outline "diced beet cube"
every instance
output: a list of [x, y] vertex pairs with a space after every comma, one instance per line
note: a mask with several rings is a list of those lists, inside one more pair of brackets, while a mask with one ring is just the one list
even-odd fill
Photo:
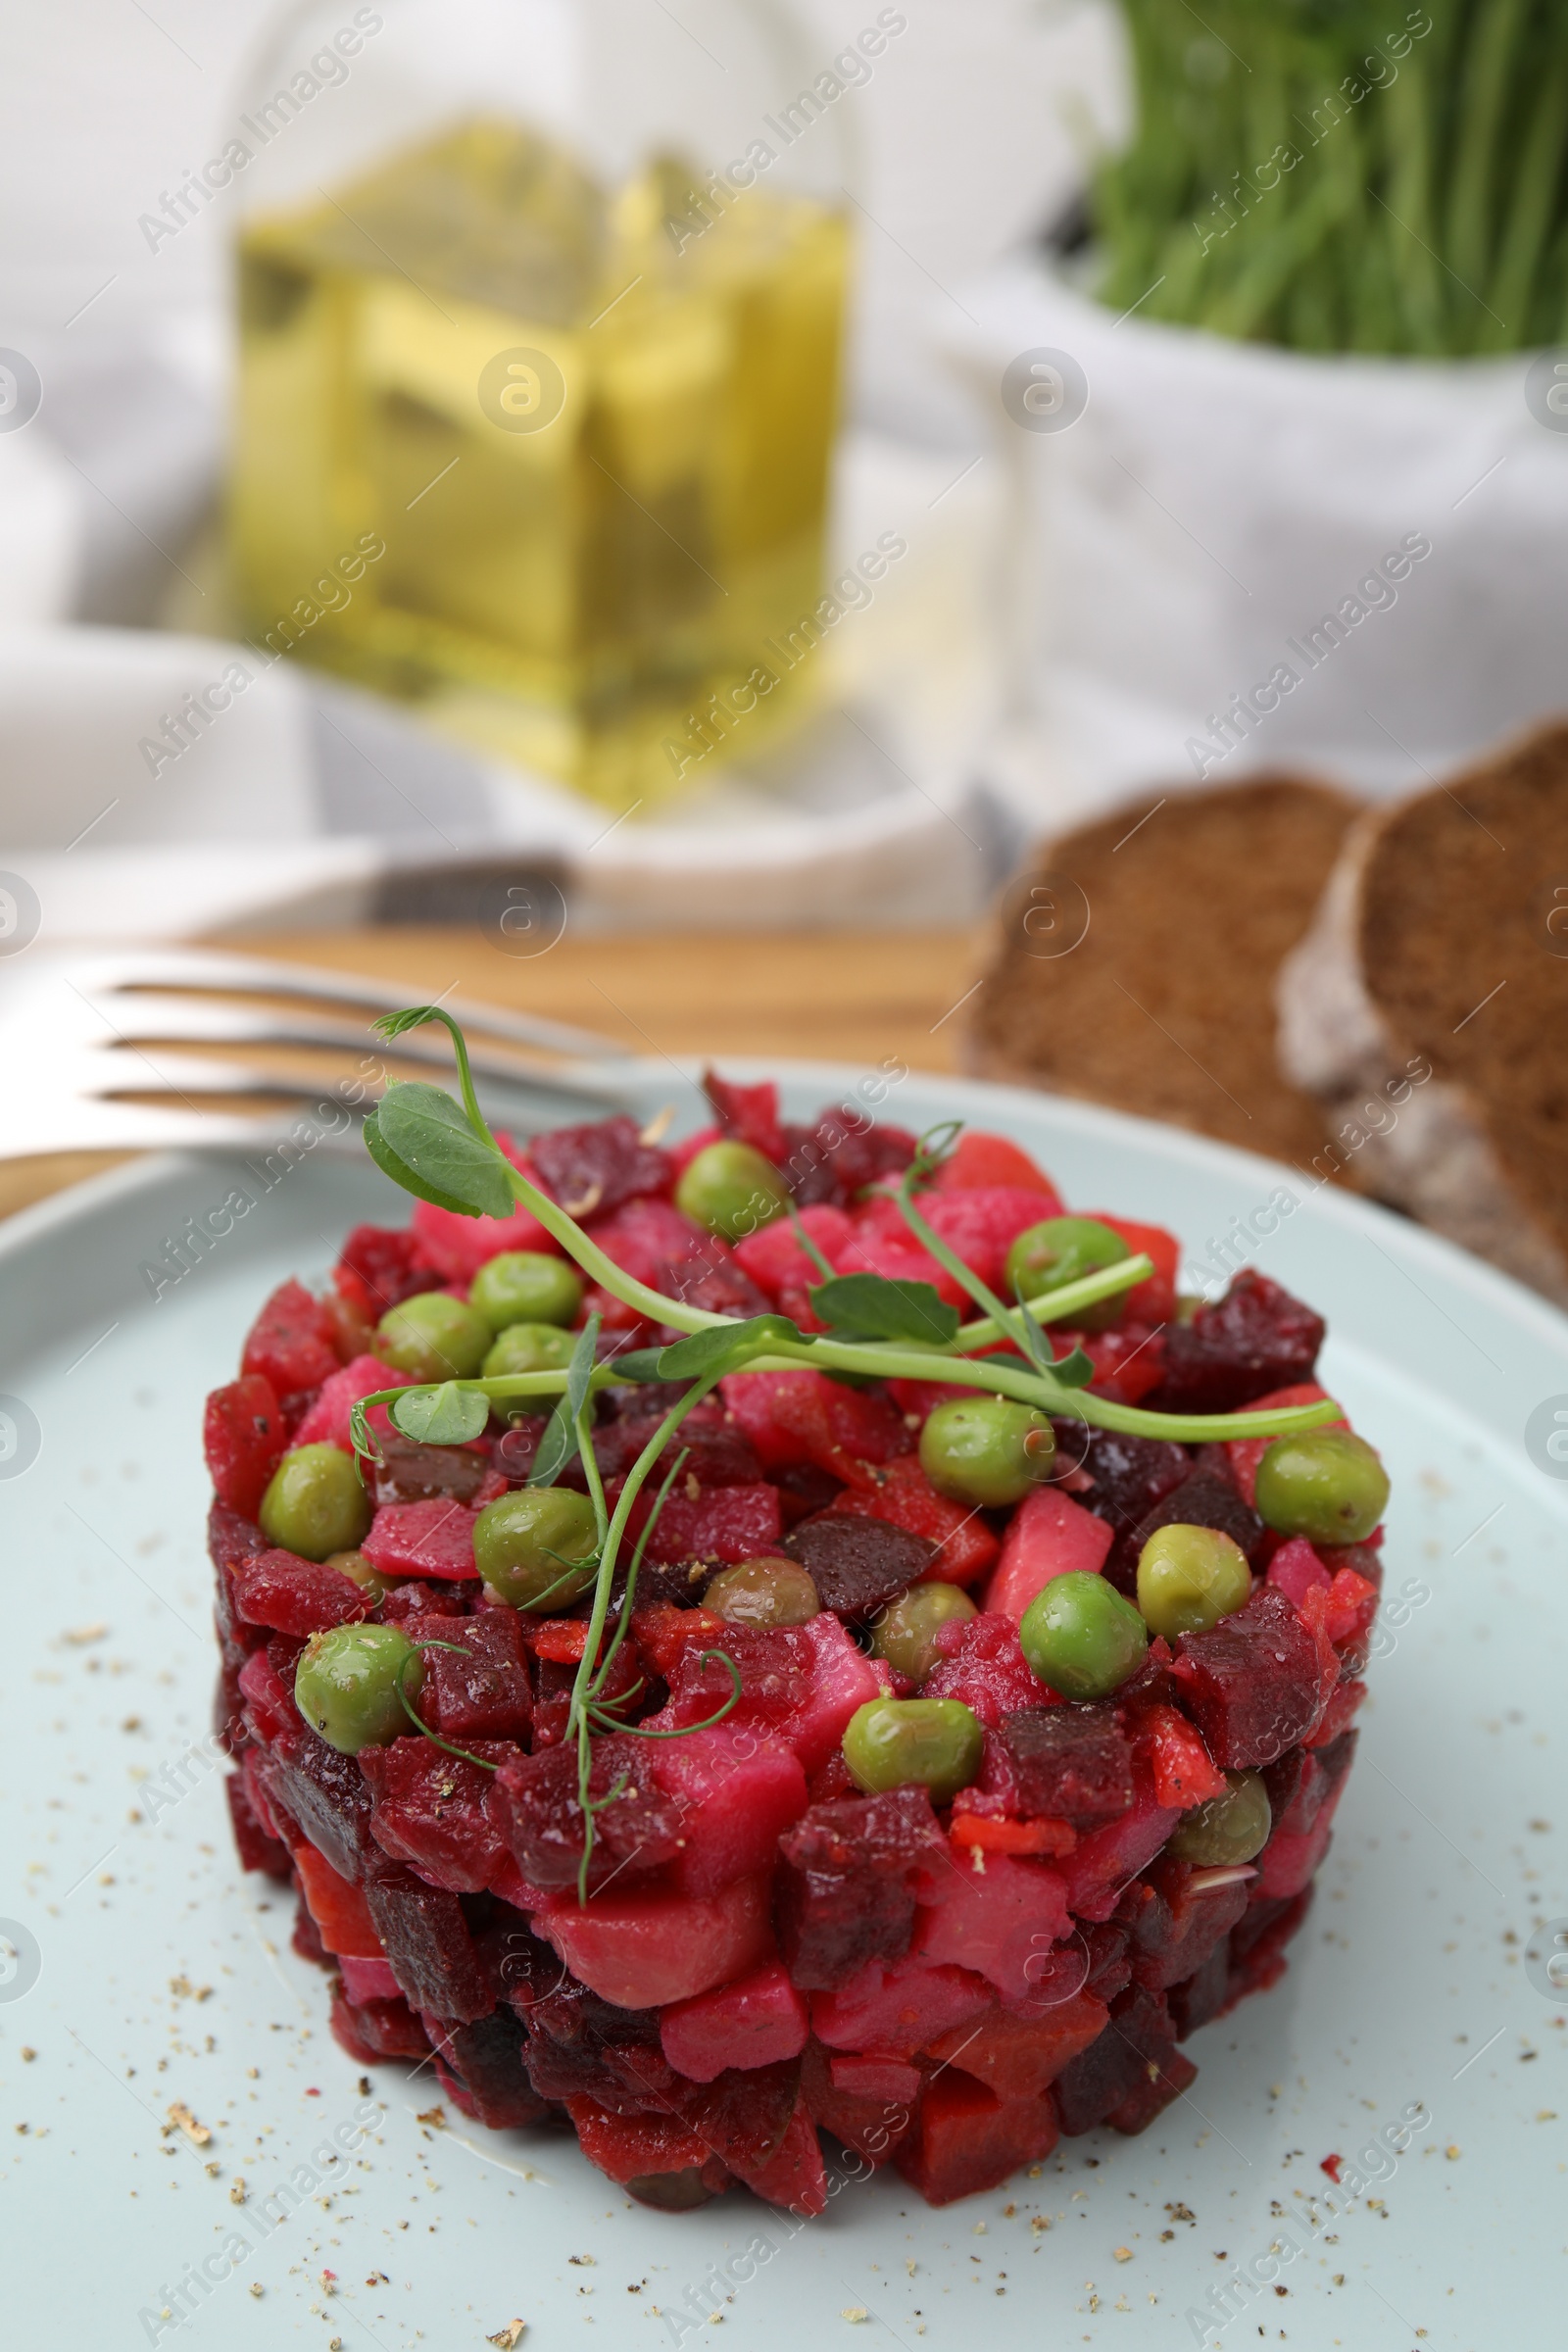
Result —
[[[814, 2039], [808, 2043], [802, 2061], [802, 2095], [812, 2122], [875, 2168], [889, 2161], [910, 2132], [914, 2103], [835, 2085], [831, 2075], [836, 2056]], [[902, 2066], [903, 2061], [882, 2052], [881, 2063]]]
[[780, 1840], [776, 1905], [781, 1945], [794, 1983], [806, 1990], [845, 1985], [870, 1962], [896, 1960], [908, 1950], [917, 1898], [951, 1870], [950, 1855], [925, 1789], [912, 1787], [879, 1795], [814, 1805]]
[[285, 1681], [265, 1650], [258, 1650], [248, 1657], [239, 1677], [239, 1688], [245, 1703], [246, 1718], [255, 1739], [267, 1746], [305, 1730], [303, 1717], [294, 1703], [291, 1681]]
[[1059, 2129], [1050, 2091], [1032, 2100], [1001, 2098], [972, 2078], [952, 2069], [929, 2084], [916, 2116], [914, 2132], [898, 2152], [897, 2165], [930, 2205], [942, 2206], [982, 2191], [998, 2188], [1022, 2165], [1042, 2162], [1055, 2146]]
[[524, 2067], [525, 2036], [515, 2014], [504, 2006], [477, 2020], [453, 2025], [443, 2036], [440, 2055], [468, 2095], [476, 2119], [496, 2130], [522, 2128], [545, 2121], [550, 2111], [534, 2090]]
[[507, 1607], [483, 1609], [458, 1623], [439, 1615], [404, 1617], [403, 1630], [421, 1650], [423, 1680], [417, 1700], [420, 1717], [446, 1740], [467, 1743], [482, 1740], [526, 1740], [532, 1721], [531, 1695], [518, 1613]]
[[987, 1611], [1019, 1622], [1032, 1601], [1053, 1578], [1067, 1573], [1096, 1573], [1102, 1569], [1113, 1541], [1113, 1528], [1054, 1485], [1037, 1486], [1014, 1510], [1003, 1544], [1000, 1562], [985, 1594]]
[[778, 1088], [773, 1080], [746, 1086], [722, 1079], [712, 1068], [705, 1069], [702, 1084], [722, 1134], [746, 1143], [777, 1165], [784, 1157], [785, 1144], [778, 1111]]
[[457, 1501], [433, 1498], [420, 1501], [384, 1505], [377, 1510], [362, 1547], [364, 1555], [386, 1578], [477, 1579], [473, 1550], [474, 1512]]
[[[680, 1486], [688, 1475], [704, 1488], [745, 1487], [762, 1483], [761, 1465], [746, 1435], [728, 1420], [716, 1396], [694, 1407], [659, 1454], [655, 1486], [677, 1450], [688, 1455]], [[655, 1437], [669, 1400], [659, 1391], [652, 1391], [615, 1418], [602, 1422], [594, 1433], [594, 1455], [606, 1484], [623, 1476]], [[497, 1455], [507, 1441], [498, 1442]], [[509, 1466], [509, 1476], [519, 1475]]]
[[1005, 1262], [1009, 1249], [1018, 1236], [1050, 1214], [1038, 1189], [1004, 1185], [959, 1187], [931, 1193], [920, 1201], [921, 1210], [932, 1229], [994, 1291], [1005, 1290]]
[[911, 2106], [920, 2094], [923, 2079], [917, 2067], [904, 2060], [880, 2053], [832, 2053], [827, 2066], [832, 2088], [866, 2098], [876, 2098]]
[[[491, 1775], [479, 1764], [454, 1754], [416, 1735], [360, 1750], [359, 1762], [375, 1797], [370, 1832], [385, 1852], [416, 1867], [430, 1883], [455, 1892], [476, 1892], [489, 1885], [503, 1859], [505, 1846], [487, 1809]], [[497, 1766], [519, 1759], [519, 1750], [510, 1741], [474, 1741], [470, 1752]]]
[[[413, 1213], [413, 1234], [421, 1255], [437, 1269], [437, 1282], [468, 1284], [485, 1263], [502, 1251], [558, 1252], [556, 1241], [520, 1202], [507, 1217], [473, 1217], [417, 1200]], [[535, 1173], [528, 1160], [513, 1147], [505, 1134], [496, 1137], [509, 1158], [525, 1174]], [[427, 1290], [433, 1283], [427, 1279], [419, 1287]]]
[[270, 1295], [247, 1337], [242, 1359], [242, 1373], [263, 1375], [279, 1399], [317, 1389], [338, 1369], [331, 1317], [325, 1307], [298, 1282], [290, 1279]]
[[1152, 1506], [1191, 1474], [1194, 1460], [1185, 1447], [1175, 1444], [1059, 1420], [1055, 1426], [1058, 1466], [1078, 1464], [1071, 1491], [1092, 1511], [1115, 1530], [1117, 1556], [1124, 1550], [1124, 1542]]
[[931, 1178], [929, 1190], [934, 1196], [973, 1188], [1003, 1187], [1030, 1192], [1037, 1196], [1036, 1216], [1042, 1220], [1059, 1213], [1062, 1203], [1054, 1184], [1027, 1152], [1009, 1139], [965, 1127], [954, 1149]]
[[344, 1989], [349, 2000], [357, 2006], [370, 2000], [402, 1999], [390, 1964], [382, 1957], [367, 1958], [336, 1954]]
[[1197, 2078], [1198, 2067], [1180, 2051], [1166, 2048], [1159, 2056], [1151, 2058], [1140, 2081], [1123, 2101], [1104, 2118], [1110, 2128], [1125, 2135], [1136, 2135], [1148, 2128], [1170, 2102], [1187, 2090]]
[[[585, 1841], [585, 1826], [579, 1798], [576, 1741], [507, 1760], [493, 1780], [488, 1805], [490, 1819], [527, 1881], [538, 1887], [576, 1888]], [[622, 1791], [596, 1811], [588, 1879], [591, 1888], [616, 1877], [622, 1884], [658, 1868], [676, 1854], [681, 1831], [681, 1808], [661, 1790], [654, 1776], [653, 1743], [613, 1735], [596, 1740], [588, 1791], [595, 1802], [607, 1798], [618, 1779], [627, 1779]]]
[[1115, 1999], [1105, 2031], [1062, 2071], [1054, 2089], [1062, 2132], [1074, 2136], [1103, 2123], [1149, 2080], [1149, 2068], [1163, 2069], [1175, 2054], [1173, 2029], [1163, 2002], [1136, 1985]]
[[[725, 1720], [732, 1729], [775, 1734], [791, 1744], [808, 1774], [818, 1769], [838, 1745], [851, 1715], [861, 1703], [882, 1693], [885, 1684], [874, 1663], [857, 1648], [837, 1617], [825, 1611], [801, 1628], [761, 1629], [726, 1626], [702, 1647], [718, 1649], [734, 1661], [742, 1677], [742, 1696]], [[682, 1729], [702, 1723], [732, 1697], [734, 1685], [728, 1670], [715, 1659], [704, 1664], [695, 1645], [687, 1647], [669, 1672], [670, 1702], [651, 1723], [657, 1729]]]
[[269, 1548], [268, 1540], [252, 1519], [233, 1510], [220, 1501], [215, 1501], [208, 1512], [207, 1533], [209, 1555], [216, 1568], [229, 1565], [253, 1552]]
[[407, 1229], [361, 1224], [352, 1229], [343, 1246], [334, 1274], [335, 1287], [366, 1322], [375, 1325], [385, 1313], [409, 1298], [438, 1286], [447, 1276], [422, 1255], [416, 1234]]
[[458, 1896], [387, 1866], [388, 1876], [368, 1881], [365, 1891], [370, 1915], [405, 1998], [415, 2010], [465, 2024], [491, 2013], [497, 1997], [482, 1965]]
[[1294, 1898], [1256, 1897], [1231, 1936], [1231, 1967], [1226, 2004], [1228, 2008], [1247, 1993], [1269, 1989], [1284, 1975], [1287, 1966], [1285, 1947], [1302, 1924], [1312, 1899], [1313, 1887], [1311, 1883]]
[[590, 2097], [571, 2097], [564, 2103], [585, 2157], [639, 2201], [666, 2211], [691, 2210], [721, 2191], [727, 2180], [726, 2169], [711, 2155], [701, 2135], [672, 2117], [612, 2115]]
[[810, 1574], [824, 1608], [843, 1615], [865, 1617], [925, 1575], [934, 1558], [936, 1547], [929, 1540], [878, 1518], [862, 1518], [831, 1512], [799, 1524], [785, 1541], [783, 1549]]
[[383, 1622], [403, 1625], [421, 1616], [442, 1615], [450, 1622], [466, 1618], [466, 1596], [472, 1589], [461, 1583], [411, 1580], [391, 1586], [379, 1605], [379, 1615]]
[[301, 1842], [293, 1857], [304, 1900], [318, 1928], [325, 1950], [335, 1954], [369, 1960], [382, 1959], [382, 1947], [361, 1887], [339, 1874], [319, 1851], [307, 1842]]
[[665, 2056], [678, 2073], [696, 2082], [709, 2082], [729, 2068], [753, 2068], [798, 2057], [808, 2038], [809, 2021], [807, 2005], [781, 1964], [775, 1960], [719, 1988], [662, 2009], [660, 2021], [661, 2042]]
[[1280, 1544], [1268, 1562], [1267, 1582], [1283, 1592], [1294, 1606], [1299, 1610], [1306, 1592], [1315, 1587], [1328, 1591], [1332, 1585], [1332, 1577], [1309, 1542], [1303, 1538], [1296, 1538]]
[[[647, 1555], [656, 1561], [672, 1562], [694, 1559], [734, 1563], [777, 1552], [783, 1531], [777, 1490], [767, 1483], [702, 1490], [693, 1497], [677, 1482], [664, 1501], [648, 1541]], [[628, 1536], [635, 1541], [650, 1517], [655, 1498], [645, 1487], [634, 1504], [628, 1523]]]
[[1231, 1537], [1251, 1562], [1259, 1555], [1264, 1532], [1261, 1520], [1228, 1482], [1212, 1471], [1198, 1469], [1151, 1509], [1132, 1534], [1121, 1556], [1123, 1560], [1122, 1581], [1127, 1592], [1135, 1590], [1137, 1561], [1144, 1545], [1158, 1529], [1172, 1525], [1191, 1525], [1211, 1529]]
[[881, 1176], [902, 1172], [913, 1158], [918, 1139], [906, 1131], [884, 1122], [868, 1120], [863, 1111], [829, 1104], [811, 1129], [786, 1123], [783, 1133], [787, 1152], [780, 1169], [799, 1206], [827, 1200], [845, 1207]]
[[339, 1753], [303, 1724], [300, 1729], [277, 1738], [262, 1768], [263, 1785], [270, 1798], [273, 1794], [339, 1875], [359, 1885], [383, 1860], [369, 1834], [371, 1795], [355, 1758]]
[[1026, 2003], [1035, 1992], [1039, 1971], [1071, 1929], [1063, 1883], [1056, 1870], [1041, 1861], [994, 1852], [974, 1854], [973, 1860], [943, 1874], [927, 1894], [916, 1924], [911, 1950], [931, 1963], [959, 1965], [987, 1977], [1007, 2002]]
[[[376, 1392], [411, 1385], [412, 1377], [387, 1366], [371, 1355], [363, 1353], [330, 1375], [292, 1437], [293, 1446], [319, 1443], [331, 1443], [346, 1451], [353, 1452], [350, 1417], [354, 1405]], [[391, 1435], [390, 1424], [376, 1430], [384, 1445]], [[378, 1425], [385, 1422], [384, 1412], [372, 1411], [370, 1421]]]
[[330, 1968], [331, 1961], [304, 1898], [300, 1896], [296, 1900], [294, 1924], [290, 1939], [291, 1948], [298, 1956], [322, 1968]]
[[913, 1450], [912, 1435], [888, 1400], [870, 1392], [851, 1389], [804, 1366], [800, 1370], [729, 1374], [719, 1385], [726, 1408], [751, 1441], [767, 1472], [809, 1463], [847, 1483], [864, 1483], [866, 1466], [881, 1464]]
[[564, 1127], [532, 1139], [528, 1152], [539, 1186], [571, 1214], [580, 1218], [605, 1214], [637, 1196], [668, 1193], [673, 1173], [669, 1155], [660, 1148], [643, 1143], [635, 1120], [621, 1114], [600, 1121]]
[[703, 2136], [711, 2151], [738, 2177], [750, 2182], [776, 2155], [795, 2115], [799, 2097], [800, 2068], [796, 2059], [775, 2061], [745, 2071], [729, 2069], [706, 2084], [687, 2081], [669, 2072], [667, 2104]]
[[825, 2170], [811, 2113], [802, 2097], [775, 2152], [760, 2167], [736, 2165], [737, 2175], [755, 2195], [803, 2219], [815, 2217], [825, 2209], [828, 2193]]
[[[769, 1300], [745, 1273], [726, 1244], [710, 1236], [698, 1251], [659, 1263], [653, 1284], [663, 1296], [710, 1312], [745, 1319], [767, 1311]], [[664, 1336], [668, 1343], [686, 1336], [678, 1326], [668, 1326]]]
[[1324, 1321], [1270, 1279], [1249, 1267], [1237, 1275], [1222, 1299], [1200, 1308], [1190, 1324], [1172, 1324], [1165, 1333], [1165, 1378], [1152, 1401], [1158, 1410], [1185, 1413], [1220, 1413], [1238, 1410], [1269, 1392], [1311, 1380], [1324, 1335]]
[[[742, 1268], [775, 1306], [787, 1295], [804, 1296], [823, 1279], [820, 1270], [799, 1241], [792, 1220], [781, 1217], [736, 1243], [735, 1255]], [[845, 1211], [824, 1203], [802, 1210], [800, 1223], [830, 1263], [853, 1237], [854, 1223]]]
[[1010, 1766], [1017, 1810], [1020, 1814], [1063, 1819], [1080, 1829], [1091, 1829], [1125, 1812], [1133, 1800], [1132, 1749], [1117, 1710], [1102, 1703], [1027, 1709], [1004, 1716], [997, 1737]]
[[624, 1879], [580, 1908], [574, 1890], [556, 1894], [534, 1917], [535, 1930], [553, 1943], [573, 1974], [605, 1999], [626, 2008], [655, 2008], [707, 1991], [756, 1968], [772, 1950], [768, 1881], [758, 1878], [737, 1881], [711, 1896], [687, 1896], [626, 1887]]
[[994, 1992], [984, 1978], [957, 1964], [933, 1962], [911, 1955], [890, 1961], [871, 1960], [843, 1984], [811, 1993], [812, 2028], [815, 2038], [830, 2048], [870, 2049], [899, 2056], [913, 2055], [944, 2032], [971, 2021], [994, 2005]]
[[1313, 1637], [1283, 1592], [1264, 1585], [1257, 1587], [1244, 1608], [1203, 1633], [1180, 1636], [1173, 1674], [1185, 1708], [1195, 1719], [1215, 1763], [1228, 1771], [1269, 1764], [1310, 1731], [1320, 1712], [1319, 1662]]
[[966, 2024], [951, 2030], [931, 2042], [926, 2053], [942, 2067], [955, 2066], [975, 2077], [1000, 2097], [1037, 2098], [1074, 2057], [1094, 2040], [1106, 2023], [1105, 2003], [1082, 1990], [1026, 2016], [994, 2009], [976, 2025]]
[[835, 1257], [835, 1270], [841, 1274], [871, 1274], [882, 1279], [929, 1285], [946, 1303], [962, 1308], [969, 1300], [958, 1279], [912, 1236], [890, 1201], [874, 1200], [857, 1220], [853, 1239]]
[[1110, 1918], [1122, 1886], [1159, 1852], [1180, 1819], [1180, 1808], [1160, 1806], [1152, 1795], [1139, 1794], [1126, 1814], [1082, 1838], [1075, 1851], [1057, 1865], [1065, 1884], [1068, 1906], [1077, 1918], [1100, 1922]]
[[1158, 1805], [1186, 1808], [1225, 1793], [1226, 1780], [1208, 1755], [1195, 1727], [1172, 1706], [1156, 1703], [1134, 1709], [1139, 1756], [1148, 1771], [1154, 1797]]
[[204, 1449], [207, 1466], [220, 1503], [254, 1521], [271, 1474], [290, 1442], [270, 1380], [259, 1373], [249, 1373], [208, 1395], [204, 1412]]
[[1271, 1898], [1291, 1898], [1300, 1893], [1312, 1880], [1327, 1851], [1331, 1836], [1334, 1805], [1332, 1800], [1319, 1814], [1312, 1829], [1297, 1836], [1275, 1831], [1258, 1858], [1255, 1892]]
[[302, 1638], [332, 1627], [360, 1622], [369, 1613], [364, 1591], [339, 1570], [276, 1548], [256, 1553], [234, 1564], [230, 1572], [237, 1613], [243, 1621]]
[[1166, 1997], [1179, 2039], [1184, 2039], [1217, 2016], [1227, 2003], [1230, 1970], [1229, 1937], [1219, 1938], [1200, 1967], [1182, 1983], [1170, 1987]]
[[345, 1988], [333, 1996], [330, 2019], [331, 2032], [341, 2046], [359, 2065], [369, 2065], [392, 2059], [422, 2060], [428, 2053], [429, 2043], [418, 2018], [402, 1998], [353, 2003]]
[[684, 1893], [709, 1894], [738, 1878], [768, 1873], [774, 1865], [778, 1837], [807, 1811], [807, 1773], [792, 1748], [782, 1740], [732, 1730], [727, 1723], [672, 1740], [648, 1743], [654, 1752], [643, 1768], [670, 1802], [678, 1822], [677, 1848], [668, 1866], [669, 1883]]
[[986, 1611], [971, 1619], [951, 1621], [935, 1636], [940, 1660], [922, 1687], [922, 1696], [955, 1698], [969, 1706], [988, 1730], [997, 1730], [1004, 1716], [1024, 1709], [1057, 1703], [1055, 1694], [1036, 1678], [1022, 1655], [1016, 1623], [1009, 1617]]
[[1149, 1883], [1135, 1882], [1125, 1892], [1117, 1915], [1128, 1923], [1135, 1980], [1153, 1992], [1187, 1980], [1205, 1963], [1215, 1946], [1224, 1942], [1248, 1906], [1251, 1884], [1245, 1878], [1217, 1885], [1169, 1857], [1159, 1857], [1151, 1869]]
[[290, 1879], [291, 1863], [288, 1848], [265, 1827], [246, 1788], [243, 1775], [236, 1772], [225, 1777], [224, 1788], [236, 1848], [243, 1870], [261, 1872], [284, 1884]]
[[846, 1488], [832, 1499], [831, 1508], [838, 1513], [880, 1519], [935, 1546], [924, 1572], [924, 1577], [968, 1586], [996, 1561], [1000, 1544], [978, 1514], [935, 1491], [915, 1455], [903, 1455], [881, 1466], [872, 1485]]

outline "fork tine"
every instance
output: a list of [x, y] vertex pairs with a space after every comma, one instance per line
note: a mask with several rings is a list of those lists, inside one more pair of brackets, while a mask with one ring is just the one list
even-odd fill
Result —
[[[148, 988], [178, 989], [204, 987], [241, 994], [315, 1000], [383, 1011], [399, 1010], [410, 1002], [410, 990], [398, 985], [259, 958], [181, 950], [177, 951], [132, 951], [93, 958], [93, 978], [98, 986], [118, 994]], [[580, 1058], [622, 1058], [625, 1050], [601, 1035], [535, 1015], [521, 1014], [464, 999], [447, 998], [442, 1002], [465, 1025], [518, 1044]]]
[[[138, 991], [110, 998], [117, 1032], [126, 1044], [169, 1042], [287, 1048], [291, 1046], [321, 1047], [365, 1054], [372, 1046], [378, 1056], [450, 1071], [455, 1064], [444, 1038], [410, 1035], [389, 1046], [374, 1038], [369, 1029], [315, 1017], [305, 1012], [277, 1013], [192, 995], [169, 996]], [[556, 1059], [528, 1056], [523, 1049], [492, 1047], [475, 1040], [469, 1046], [469, 1061], [478, 1074], [523, 1084], [535, 1079], [562, 1084], [568, 1074]], [[591, 1072], [572, 1071], [572, 1089], [608, 1102], [619, 1100], [619, 1089]]]

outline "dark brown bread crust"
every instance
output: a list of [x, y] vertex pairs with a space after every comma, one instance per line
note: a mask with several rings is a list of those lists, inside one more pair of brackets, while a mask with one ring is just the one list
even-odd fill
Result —
[[[1271, 996], [1279, 963], [1305, 932], [1356, 805], [1328, 787], [1298, 778], [1263, 776], [1230, 787], [1146, 798], [1046, 845], [1002, 906], [967, 1037], [967, 1065], [980, 1075], [1039, 1086], [1182, 1125], [1308, 1168], [1322, 1154], [1329, 1132], [1319, 1105], [1279, 1074]], [[1079, 943], [1056, 954], [1084, 923]]]
[[1365, 1157], [1380, 1192], [1522, 1279], [1568, 1304], [1568, 725], [1542, 730], [1451, 782], [1363, 817], [1348, 838], [1311, 932], [1280, 975], [1281, 1055], [1293, 1077], [1338, 1107], [1400, 1070], [1430, 1066], [1396, 1130], [1368, 1142]]

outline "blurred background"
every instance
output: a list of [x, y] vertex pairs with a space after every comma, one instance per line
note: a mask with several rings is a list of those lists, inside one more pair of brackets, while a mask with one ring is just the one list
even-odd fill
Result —
[[[1007, 1027], [996, 999], [1045, 981], [999, 958], [992, 915], [1078, 827], [1282, 774], [1336, 790], [1335, 843], [1357, 805], [1432, 786], [1562, 706], [1560, 590], [1568, 524], [1568, 30], [1547, 0], [1225, 0], [1201, 14], [1156, 0], [510, 0], [264, 7], [255, 0], [74, 0], [56, 12], [8, 11], [0, 167], [0, 949], [200, 939], [465, 988], [668, 1050], [906, 1054], [1091, 1090]], [[1244, 829], [1202, 855], [1288, 899], [1300, 840]], [[1027, 903], [1035, 966], [1071, 953], [1086, 931], [1054, 885]], [[1109, 1097], [1213, 1125], [1140, 1077]], [[1267, 956], [1293, 944], [1333, 858], [1314, 835], [1310, 891]]]

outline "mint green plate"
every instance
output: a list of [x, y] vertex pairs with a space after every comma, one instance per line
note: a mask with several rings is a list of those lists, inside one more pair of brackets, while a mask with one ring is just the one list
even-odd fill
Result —
[[[1241, 1153], [1087, 1107], [1019, 1092], [912, 1076], [893, 1088], [883, 1113], [916, 1129], [953, 1114], [1014, 1135], [1054, 1172], [1070, 1202], [1170, 1223], [1197, 1267], [1285, 1187], [1297, 1203], [1250, 1246], [1255, 1262], [1329, 1315], [1324, 1374], [1392, 1469], [1386, 1622], [1357, 1763], [1310, 1916], [1282, 1985], [1193, 2038], [1197, 2084], [1139, 2140], [1094, 2132], [1000, 2191], [932, 2212], [898, 2178], [841, 2175], [826, 2216], [802, 2230], [740, 2193], [684, 2218], [633, 2207], [556, 2133], [487, 2135], [439, 2105], [431, 2077], [381, 2066], [366, 2088], [327, 2032], [324, 1978], [290, 1952], [291, 1902], [236, 1868], [206, 1733], [214, 1669], [199, 1413], [267, 1290], [287, 1274], [323, 1275], [349, 1223], [406, 1208], [366, 1160], [306, 1157], [156, 1300], [143, 1268], [249, 1176], [228, 1159], [169, 1158], [84, 1186], [0, 1231], [0, 1524], [8, 1603], [0, 1792], [0, 2065], [8, 2333], [18, 2345], [475, 2348], [522, 2319], [525, 2349], [707, 2343], [780, 2352], [838, 2338], [945, 2346], [1257, 2344], [1444, 2352], [1556, 2342], [1568, 2129], [1568, 1960], [1552, 1984], [1543, 1928], [1568, 1927], [1562, 1702], [1568, 1642], [1568, 1321], [1491, 1271], [1396, 1218]], [[1329, 2215], [1323, 2159], [1358, 2155], [1412, 2110], [1415, 2132]], [[783, 1074], [792, 1116], [861, 1083], [861, 1072], [794, 1065]], [[628, 1069], [629, 1105], [648, 1114], [680, 1088], [667, 1062]], [[211, 2137], [196, 2146], [170, 2114], [178, 2102]], [[1282, 2213], [1302, 2248], [1281, 2267]]]

